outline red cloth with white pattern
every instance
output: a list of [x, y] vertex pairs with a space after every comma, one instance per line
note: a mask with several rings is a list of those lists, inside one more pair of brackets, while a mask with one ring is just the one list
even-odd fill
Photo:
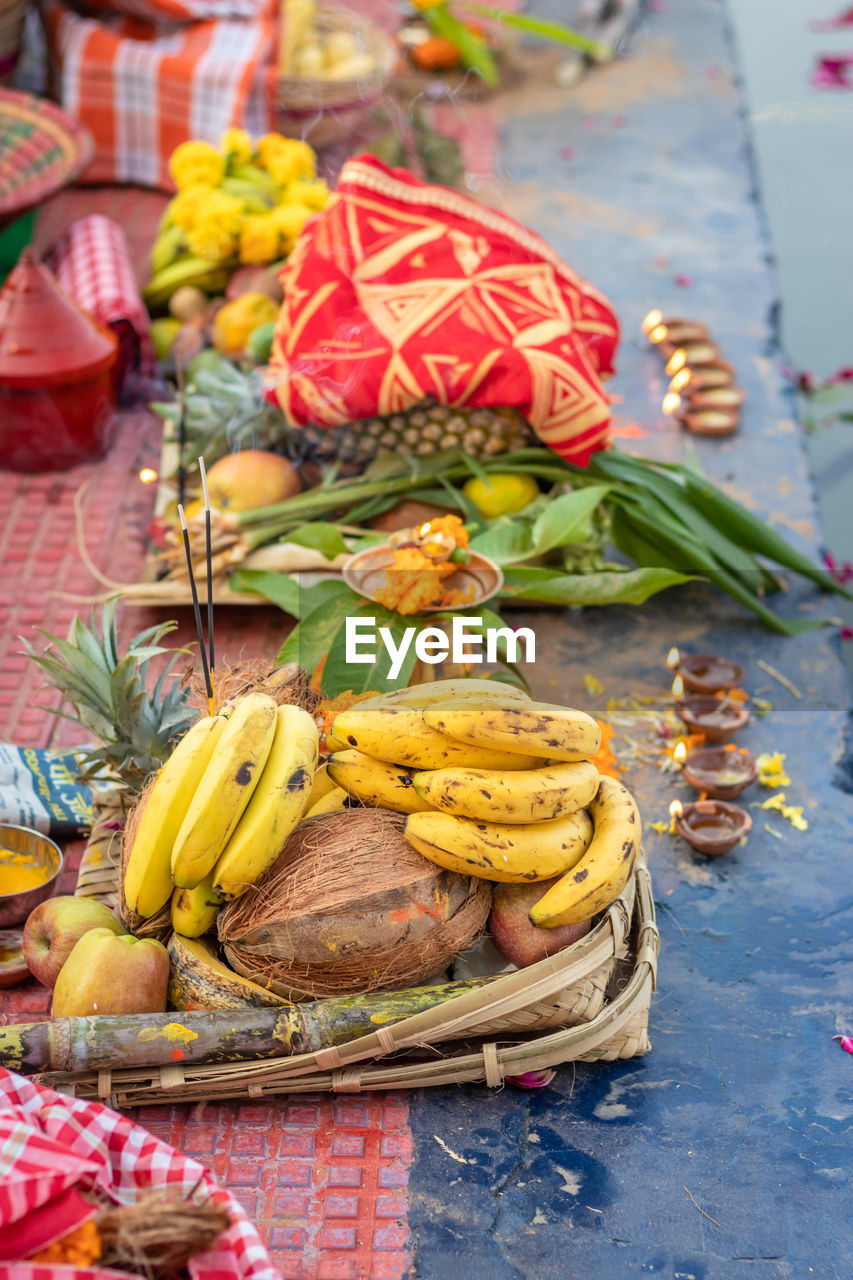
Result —
[[132, 369], [144, 375], [152, 375], [156, 364], [150, 336], [150, 321], [131, 264], [126, 240], [122, 229], [108, 218], [96, 214], [74, 221], [45, 256], [45, 262], [56, 277], [61, 289], [98, 322], [113, 329], [119, 340], [118, 382]]
[[276, 0], [97, 0], [67, 4], [62, 0], [43, 0], [43, 12], [51, 62], [57, 77], [55, 89], [63, 107], [90, 130], [95, 140], [95, 156], [83, 179], [90, 183], [120, 183], [174, 189], [167, 169], [169, 156], [180, 143], [192, 138], [216, 143], [228, 127], [244, 127], [257, 136], [270, 130], [274, 103], [269, 72], [275, 56]]
[[619, 335], [618, 321], [606, 298], [565, 263], [542, 239], [512, 219], [447, 188], [422, 183], [405, 170], [391, 170], [370, 154], [348, 160], [327, 208], [308, 222], [281, 274], [285, 294], [272, 355], [271, 386], [287, 418], [296, 425], [332, 425], [407, 410], [430, 394], [440, 403], [458, 407], [517, 406], [547, 445], [580, 466], [607, 443], [610, 409], [601, 381], [610, 373]]
[[237, 1201], [217, 1184], [203, 1166], [153, 1137], [144, 1128], [103, 1105], [62, 1095], [0, 1068], [0, 1274], [13, 1274], [16, 1280], [66, 1280], [72, 1277], [118, 1276], [117, 1271], [25, 1264], [22, 1260], [68, 1232], [92, 1215], [92, 1206], [80, 1193], [94, 1191], [113, 1204], [131, 1204], [145, 1191], [169, 1186], [204, 1195], [227, 1208], [233, 1222], [211, 1249], [189, 1261], [188, 1268], [192, 1280], [281, 1280], [256, 1230]]

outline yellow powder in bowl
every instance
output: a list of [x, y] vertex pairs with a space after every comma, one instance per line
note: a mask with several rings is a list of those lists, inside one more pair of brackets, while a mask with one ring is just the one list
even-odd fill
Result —
[[0, 895], [9, 895], [25, 892], [44, 884], [52, 873], [51, 869], [37, 864], [32, 856], [6, 849], [0, 848]]

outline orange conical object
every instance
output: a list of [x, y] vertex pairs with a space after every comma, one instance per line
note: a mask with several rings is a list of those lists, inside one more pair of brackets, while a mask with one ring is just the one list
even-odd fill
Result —
[[101, 326], [62, 292], [51, 272], [39, 260], [31, 248], [26, 248], [0, 292], [0, 467], [25, 471], [60, 470], [101, 455], [107, 447], [109, 430], [115, 416], [115, 397], [112, 372], [118, 353], [118, 340], [111, 330]]

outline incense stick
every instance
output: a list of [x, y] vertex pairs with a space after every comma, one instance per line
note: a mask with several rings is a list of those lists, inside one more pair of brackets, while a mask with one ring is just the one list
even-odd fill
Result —
[[211, 521], [211, 512], [204, 459], [200, 456], [199, 464], [205, 508], [206, 552], [207, 599], [207, 622], [209, 657], [210, 687], [210, 715], [214, 715], [213, 695], [215, 662], [214, 639], [213, 606], [212, 557]]
[[178, 360], [175, 368], [180, 407], [178, 423], [178, 466], [177, 471], [178, 501], [181, 506], [185, 503], [185, 490], [186, 476], [184, 462], [186, 439], [186, 433], [183, 368]]
[[188, 530], [183, 504], [178, 504], [178, 512], [182, 529], [190, 585], [206, 688], [211, 708], [213, 703], [213, 693], [206, 646], [204, 636], [200, 609], [193, 569]]

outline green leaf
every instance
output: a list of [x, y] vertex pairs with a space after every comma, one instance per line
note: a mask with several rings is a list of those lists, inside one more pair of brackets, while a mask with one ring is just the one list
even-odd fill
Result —
[[434, 4], [422, 10], [422, 16], [434, 34], [443, 37], [456, 46], [465, 65], [478, 73], [489, 88], [497, 87], [499, 77], [496, 64], [492, 55], [482, 40], [454, 17], [443, 4]]
[[724, 523], [741, 544], [756, 553], [811, 580], [824, 589], [853, 600], [853, 594], [791, 545], [768, 525], [708, 481], [689, 475], [686, 482], [688, 492], [697, 510], [704, 512], [708, 517]]
[[350, 592], [351, 599], [347, 601], [342, 600], [322, 605], [306, 615], [291, 632], [278, 655], [277, 662], [281, 665], [294, 661], [309, 673], [313, 672], [323, 657], [328, 652], [338, 630], [342, 625], [347, 615], [356, 611], [360, 599]]
[[235, 571], [229, 578], [229, 588], [235, 592], [246, 592], [259, 594], [293, 617], [299, 618], [304, 604], [302, 597], [304, 595], [295, 579], [286, 574], [265, 570], [248, 569], [242, 568]]
[[370, 520], [377, 516], [385, 513], [397, 505], [399, 498], [397, 494], [377, 495], [362, 502], [351, 508], [347, 514], [347, 522], [351, 524], [359, 524]]
[[540, 555], [556, 547], [583, 541], [591, 536], [592, 528], [591, 523], [593, 514], [609, 491], [609, 485], [593, 485], [586, 488], [572, 491], [553, 500], [537, 518], [532, 529], [533, 548], [531, 554]]
[[461, 489], [455, 488], [447, 478], [439, 475], [439, 480], [445, 493], [441, 504], [447, 506], [452, 504], [462, 511], [465, 522], [479, 524], [482, 520], [481, 514], [476, 506], [464, 493]]
[[513, 564], [534, 554], [531, 527], [524, 522], [507, 517], [503, 517], [498, 520], [492, 521], [484, 531], [470, 541], [470, 550], [488, 558], [501, 566]]
[[610, 46], [586, 36], [556, 21], [534, 18], [468, 0], [466, 0], [465, 9], [532, 35], [566, 44], [580, 49], [599, 61], [612, 59], [614, 52]]
[[299, 527], [286, 535], [286, 541], [320, 552], [326, 560], [331, 561], [338, 555], [347, 553], [348, 547], [342, 535], [334, 524], [317, 521]]
[[617, 603], [639, 605], [658, 592], [694, 580], [691, 576], [670, 569], [646, 567], [623, 572], [607, 571], [580, 575], [550, 574], [524, 587], [513, 575], [523, 570], [512, 571], [513, 576], [508, 585], [514, 588], [513, 599], [567, 607], [582, 607]]
[[[423, 619], [417, 616], [404, 617], [370, 601], [361, 601], [347, 616], [374, 617], [376, 624], [375, 660], [369, 663], [347, 662], [345, 623], [341, 624], [331, 642], [322, 676], [323, 693], [330, 698], [347, 691], [385, 690], [406, 687], [416, 662], [415, 639], [423, 624]], [[392, 680], [390, 673], [392, 660], [379, 635], [380, 628], [387, 628], [395, 649], [399, 648], [407, 631], [413, 631], [400, 670]]]

